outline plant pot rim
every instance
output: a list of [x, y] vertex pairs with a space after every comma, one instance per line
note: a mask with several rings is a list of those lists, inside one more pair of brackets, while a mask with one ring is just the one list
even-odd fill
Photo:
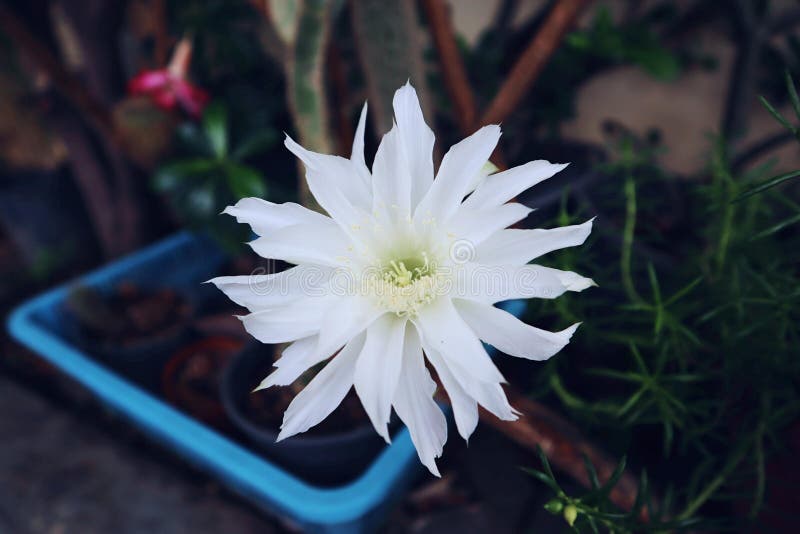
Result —
[[[161, 290], [173, 290], [185, 306], [185, 311], [178, 316], [176, 320], [163, 329], [145, 336], [134, 338], [131, 342], [124, 344], [115, 343], [110, 338], [96, 339], [88, 336], [84, 330], [81, 318], [70, 306], [66, 299], [63, 304], [64, 315], [73, 325], [74, 335], [77, 341], [91, 353], [104, 354], [112, 354], [116, 357], [133, 360], [147, 359], [140, 354], [182, 338], [190, 330], [192, 321], [196, 314], [197, 305], [185, 293], [170, 286], [157, 286], [153, 287], [144, 287], [145, 291], [153, 292]], [[107, 296], [117, 290], [120, 284], [127, 282], [123, 280], [103, 289], [91, 288], [99, 291], [103, 296]], [[70, 292], [83, 285], [80, 284], [71, 288]], [[141, 356], [132, 358], [130, 356]]]

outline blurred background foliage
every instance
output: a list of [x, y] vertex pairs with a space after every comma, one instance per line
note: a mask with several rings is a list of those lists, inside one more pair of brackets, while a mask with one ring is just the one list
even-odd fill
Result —
[[[590, 492], [573, 497], [560, 488], [545, 459], [531, 466], [554, 494], [546, 509], [564, 517], [571, 528], [622, 532], [737, 529], [744, 523], [763, 530], [785, 524], [786, 502], [797, 495], [799, 424], [800, 225], [799, 172], [772, 155], [797, 149], [800, 107], [792, 80], [800, 77], [799, 9], [790, 2], [758, 0], [576, 2], [585, 8], [503, 123], [502, 161], [509, 166], [538, 158], [575, 162], [567, 173], [521, 199], [538, 209], [525, 224], [532, 226], [564, 225], [598, 216], [589, 247], [559, 252], [546, 262], [592, 277], [600, 287], [552, 301], [531, 301], [526, 318], [544, 327], [584, 322], [568, 349], [541, 367], [503, 361], [504, 371], [530, 398], [556, 409], [611, 455], [627, 458], [627, 471], [635, 473], [640, 492], [632, 513], [608, 499], [615, 480], [601, 482], [588, 462]], [[234, 252], [247, 237], [219, 212], [240, 197], [257, 196], [277, 202], [306, 198], [296, 163], [280, 141], [286, 131], [314, 149], [347, 155], [360, 105], [369, 98], [372, 125], [368, 153], [391, 120], [391, 91], [411, 77], [437, 135], [437, 156], [465, 133], [463, 102], [473, 102], [472, 117], [491, 106], [532, 37], [538, 34], [559, 2], [538, 2], [522, 16], [526, 2], [506, 0], [470, 39], [458, 34], [454, 48], [465, 67], [468, 98], [454, 93], [434, 15], [441, 2], [144, 0], [116, 3], [39, 0], [2, 9], [2, 192], [2, 232], [23, 254], [25, 270], [14, 270], [2, 292], [6, 303], [34, 289], [182, 227], [206, 230]], [[585, 96], [588, 85], [617, 75], [633, 92], [651, 90], [657, 100], [630, 101], [629, 113], [683, 105], [690, 77], [703, 75], [710, 92], [701, 114], [687, 103], [684, 120], [710, 116], [702, 131], [689, 131], [678, 121], [671, 138], [656, 114], [628, 125], [624, 111]], [[214, 99], [199, 117], [125, 92], [126, 83], [143, 71], [171, 72], [166, 92], [185, 82], [202, 89]], [[31, 197], [70, 199], [24, 217]], [[192, 42], [191, 54], [176, 71], [173, 49], [181, 37]], [[702, 154], [690, 171], [676, 156], [686, 145]], [[43, 211], [57, 224], [58, 234], [27, 221]], [[586, 105], [607, 115], [599, 125], [580, 120]], [[754, 124], [759, 94], [771, 119]], [[106, 32], [87, 32], [100, 21]], [[12, 204], [24, 194], [23, 210]], [[714, 35], [710, 45], [696, 35]]]

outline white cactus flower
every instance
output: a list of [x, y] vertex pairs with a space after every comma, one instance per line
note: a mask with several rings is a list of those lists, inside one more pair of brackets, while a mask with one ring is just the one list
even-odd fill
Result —
[[427, 364], [435, 371], [450, 400], [458, 432], [466, 440], [477, 426], [479, 404], [502, 420], [516, 420], [518, 413], [510, 406], [501, 385], [505, 381], [484, 348], [482, 341], [509, 355], [534, 360], [547, 360], [567, 344], [577, 325], [556, 333], [538, 329], [493, 306], [496, 302], [531, 297], [554, 298], [566, 291], [581, 291], [594, 283], [576, 274], [527, 263], [550, 251], [582, 244], [591, 231], [592, 222], [551, 229], [506, 229], [532, 211], [511, 199], [566, 167], [540, 160], [487, 176], [487, 163], [500, 138], [499, 126], [486, 126], [454, 146], [445, 155], [434, 180], [433, 158], [434, 135], [424, 120], [415, 89], [408, 84], [396, 91], [393, 103], [396, 123], [381, 141], [370, 172], [364, 157], [364, 135], [367, 105], [363, 108], [349, 159], [307, 151], [287, 136], [285, 146], [305, 164], [308, 188], [329, 217], [292, 203], [277, 204], [249, 197], [224, 210], [260, 236], [249, 244], [261, 256], [297, 265], [274, 275], [220, 277], [211, 281], [231, 299], [252, 312], [241, 318], [248, 333], [265, 344], [290, 343], [258, 389], [291, 384], [312, 366], [330, 360], [287, 408], [278, 440], [303, 432], [327, 418], [353, 386], [377, 432], [389, 443], [388, 425], [392, 408], [408, 428], [422, 463], [438, 477], [435, 459], [441, 455], [448, 431], [445, 416], [433, 398], [436, 386]]

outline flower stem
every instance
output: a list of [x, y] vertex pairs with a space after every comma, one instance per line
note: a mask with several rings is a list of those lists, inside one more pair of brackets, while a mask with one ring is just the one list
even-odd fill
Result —
[[623, 237], [621, 259], [621, 271], [623, 287], [628, 298], [635, 303], [645, 303], [636, 290], [632, 276], [631, 262], [637, 211], [636, 188], [632, 173], [628, 170], [625, 177], [624, 191], [626, 203], [626, 209], [625, 222], [623, 232]]

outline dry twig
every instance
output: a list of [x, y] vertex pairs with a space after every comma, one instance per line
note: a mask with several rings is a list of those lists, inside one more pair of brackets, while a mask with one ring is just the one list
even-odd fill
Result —
[[508, 76], [481, 119], [481, 124], [498, 124], [505, 120], [528, 92], [561, 42], [565, 34], [570, 28], [584, 8], [588, 5], [589, 0], [559, 0], [553, 7], [539, 30], [512, 69]]

